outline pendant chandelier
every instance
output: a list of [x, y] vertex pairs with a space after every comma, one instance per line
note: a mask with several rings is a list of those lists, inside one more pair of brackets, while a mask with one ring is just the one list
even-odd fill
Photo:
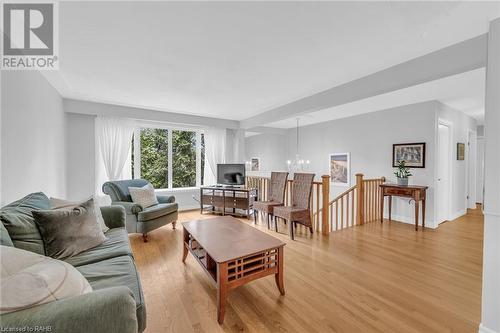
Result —
[[309, 160], [305, 160], [300, 157], [299, 150], [299, 118], [297, 118], [296, 121], [296, 152], [295, 159], [293, 160], [287, 160], [288, 171], [291, 173], [306, 171], [308, 169], [310, 162]]

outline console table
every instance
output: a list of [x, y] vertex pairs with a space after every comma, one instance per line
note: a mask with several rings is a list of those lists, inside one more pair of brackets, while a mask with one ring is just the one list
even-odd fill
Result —
[[214, 186], [200, 187], [200, 213], [203, 214], [203, 212], [208, 211], [212, 213], [219, 213], [222, 215], [228, 215], [250, 217], [250, 211], [253, 206], [253, 202], [256, 200], [258, 193], [257, 189], [253, 188], [246, 188]]
[[426, 194], [427, 186], [409, 185], [405, 186], [401, 185], [387, 183], [380, 185], [380, 189], [381, 193], [380, 200], [381, 213], [380, 218], [381, 223], [383, 222], [384, 204], [384, 200], [385, 196], [389, 196], [389, 221], [391, 220], [392, 200], [392, 196], [406, 197], [414, 200], [415, 204], [415, 230], [418, 230], [419, 204], [421, 200], [422, 204], [422, 228], [425, 229], [425, 212]]

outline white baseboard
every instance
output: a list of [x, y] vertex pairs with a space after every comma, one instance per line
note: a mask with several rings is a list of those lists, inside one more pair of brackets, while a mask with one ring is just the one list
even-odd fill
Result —
[[465, 210], [461, 210], [451, 214], [450, 218], [450, 222], [452, 220], [454, 220], [466, 214], [467, 211], [464, 209]]
[[[391, 214], [391, 218], [393, 221], [400, 222], [413, 225], [415, 224], [415, 220], [414, 216], [407, 216]], [[434, 222], [426, 219], [426, 228], [436, 229], [437, 227]], [[384, 213], [384, 219], [388, 219], [388, 215]], [[419, 216], [419, 226], [421, 226], [421, 216]]]
[[479, 326], [479, 328], [478, 333], [500, 333], [500, 332], [495, 331], [492, 329], [486, 327], [481, 323]]
[[183, 205], [179, 207], [179, 211], [187, 211], [189, 210], [200, 209], [200, 205], [198, 204], [196, 205]]

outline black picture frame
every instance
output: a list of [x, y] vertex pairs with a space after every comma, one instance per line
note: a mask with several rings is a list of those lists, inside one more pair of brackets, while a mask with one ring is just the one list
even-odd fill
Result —
[[425, 168], [426, 143], [424, 142], [418, 142], [416, 143], [403, 143], [393, 144], [392, 157], [392, 165], [393, 167], [397, 167], [398, 160], [397, 159], [398, 149], [406, 148], [411, 149], [416, 149], [420, 148], [421, 150], [421, 155], [419, 163], [407, 161], [406, 166], [409, 168]]

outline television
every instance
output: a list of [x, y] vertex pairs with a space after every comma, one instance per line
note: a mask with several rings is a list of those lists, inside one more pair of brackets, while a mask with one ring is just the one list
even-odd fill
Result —
[[220, 185], [227, 185], [231, 186], [238, 185], [245, 185], [245, 164], [217, 164], [217, 183]]

